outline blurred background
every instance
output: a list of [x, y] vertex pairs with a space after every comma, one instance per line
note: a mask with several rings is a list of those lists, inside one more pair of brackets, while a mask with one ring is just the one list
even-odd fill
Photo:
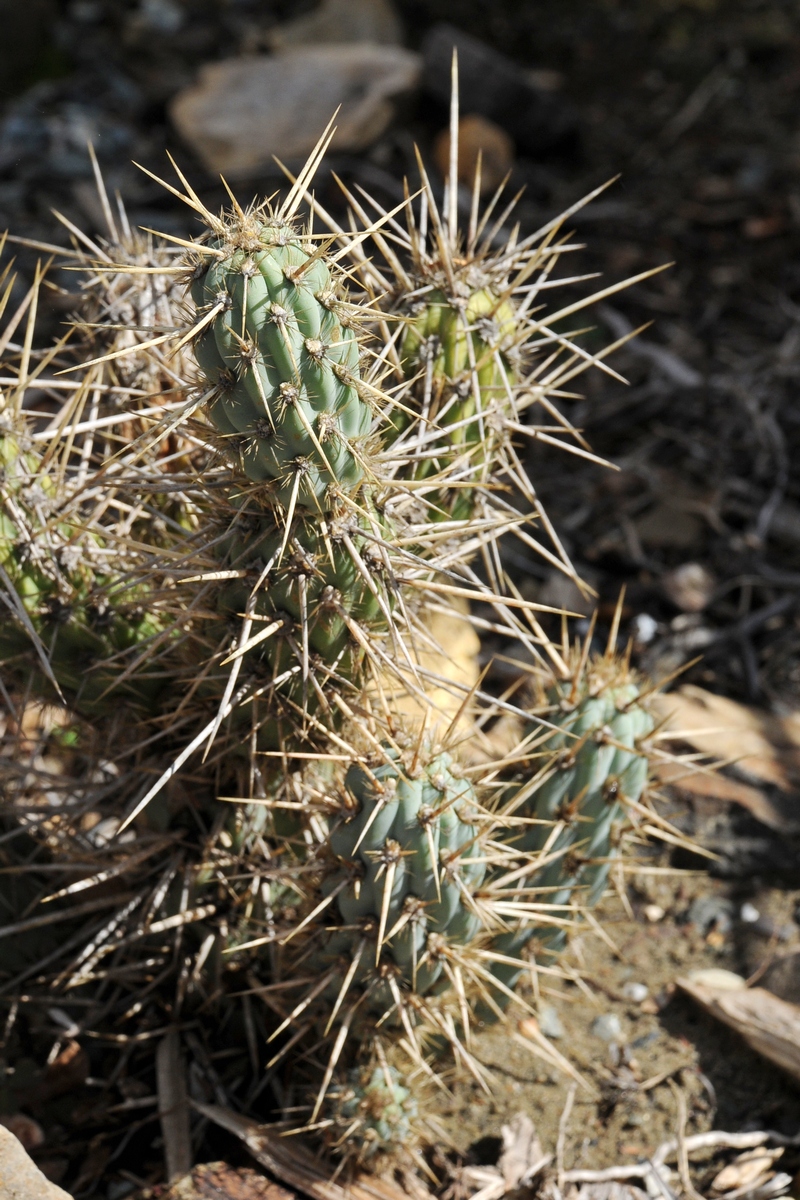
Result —
[[[634, 636], [638, 658], [651, 672], [669, 672], [702, 655], [687, 677], [718, 692], [780, 710], [793, 707], [800, 684], [798, 601], [800, 582], [800, 495], [792, 464], [798, 445], [800, 338], [800, 10], [791, 0], [356, 0], [0, 0], [0, 227], [47, 242], [57, 236], [53, 207], [90, 233], [103, 231], [86, 145], [93, 142], [109, 186], [122, 192], [134, 222], [179, 234], [193, 233], [192, 216], [130, 161], [165, 175], [170, 150], [208, 203], [223, 204], [222, 170], [244, 199], [276, 191], [283, 179], [272, 155], [297, 165], [340, 103], [339, 131], [317, 181], [317, 196], [338, 216], [343, 210], [329, 167], [388, 207], [400, 201], [404, 176], [416, 187], [415, 142], [441, 187], [451, 46], [460, 46], [463, 174], [468, 178], [480, 147], [492, 188], [510, 171], [508, 196], [524, 188], [516, 213], [524, 234], [617, 173], [621, 178], [569, 223], [586, 246], [561, 273], [600, 272], [607, 283], [670, 261], [673, 268], [601, 305], [587, 346], [650, 321], [652, 326], [614, 361], [630, 387], [595, 372], [585, 380], [586, 399], [567, 403], [570, 418], [621, 470], [615, 474], [551, 451], [532, 463], [541, 493], [582, 574], [598, 591], [605, 615], [626, 583], [625, 633]], [[589, 608], [575, 589], [537, 560], [510, 563], [531, 598]], [[70, 297], [54, 296], [47, 320], [66, 320]], [[18, 288], [23, 294], [34, 256], [23, 254]]]

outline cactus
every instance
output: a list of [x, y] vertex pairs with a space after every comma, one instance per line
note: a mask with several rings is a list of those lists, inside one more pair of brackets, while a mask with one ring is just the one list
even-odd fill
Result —
[[[154, 785], [120, 787], [118, 829], [133, 820], [192, 754], [222, 736], [208, 764], [197, 763], [185, 823], [165, 803], [150, 828], [181, 835], [180, 854], [122, 915], [105, 925], [96, 963], [131, 938], [175, 930], [176, 1013], [188, 987], [203, 988], [213, 961], [212, 995], [219, 996], [224, 948], [273, 996], [269, 1069], [303, 1042], [303, 1062], [325, 1064], [315, 1084], [312, 1126], [327, 1102], [333, 1136], [363, 1141], [362, 1157], [374, 1162], [415, 1140], [420, 1108], [416, 1081], [445, 1048], [484, 1085], [487, 1077], [469, 1043], [480, 1021], [527, 1002], [512, 990], [532, 941], [555, 954], [568, 908], [574, 915], [602, 892], [627, 801], [638, 801], [648, 769], [641, 741], [653, 728], [635, 683], [613, 658], [565, 663], [541, 630], [531, 604], [507, 593], [495, 543], [509, 527], [533, 545], [522, 514], [499, 494], [512, 482], [544, 519], [513, 442], [526, 433], [518, 414], [538, 402], [553, 416], [552, 397], [591, 357], [528, 310], [559, 259], [551, 229], [493, 250], [494, 231], [475, 219], [465, 240], [456, 229], [453, 181], [444, 221], [424, 178], [433, 242], [410, 219], [406, 267], [376, 228], [342, 241], [335, 256], [295, 219], [310, 168], [275, 213], [266, 205], [215, 218], [187, 186], [186, 202], [207, 222], [211, 236], [191, 246], [181, 265], [195, 308], [181, 328], [129, 347], [112, 340], [87, 370], [131, 371], [141, 385], [153, 349], [181, 356], [173, 381], [182, 407], [136, 425], [110, 476], [93, 449], [59, 442], [39, 461], [7, 449], [7, 520], [0, 530], [0, 558], [54, 676], [104, 721], [100, 694], [114, 682], [152, 719], [141, 744], [167, 746], [169, 763]], [[448, 605], [448, 595], [493, 606], [492, 632], [524, 643], [539, 671], [548, 656], [558, 669], [537, 697], [520, 748], [483, 770], [459, 765], [454, 735], [438, 744], [424, 719], [416, 744], [381, 674], [419, 699], [439, 674], [424, 669], [423, 652], [431, 648], [424, 604]], [[89, 492], [89, 463], [100, 510], [110, 497], [133, 517], [122, 527], [57, 491], [44, 506], [25, 495], [29, 473], [44, 487], [57, 448], [60, 474]], [[53, 571], [20, 555], [19, 503], [31, 528], [80, 553]], [[78, 664], [90, 641], [96, 634], [100, 693], [81, 692]], [[360, 246], [369, 235], [392, 265], [390, 287]], [[105, 593], [114, 597], [111, 627], [97, 631], [93, 605]], [[52, 614], [67, 581], [73, 592], [64, 638]], [[161, 515], [170, 495], [180, 496], [180, 513], [158, 534], [150, 509]], [[183, 474], [172, 484], [165, 443], [177, 432]], [[344, 255], [366, 294], [349, 299], [339, 263]], [[458, 717], [491, 704], [475, 685]], [[469, 563], [478, 551], [484, 553], [488, 586]], [[127, 551], [113, 571], [102, 569], [114, 549]], [[213, 796], [245, 802], [222, 812]], [[557, 370], [544, 367], [551, 352], [563, 357]], [[571, 570], [556, 537], [557, 560]], [[206, 423], [187, 421], [200, 408]]]
[[3, 598], [9, 611], [0, 628], [0, 658], [13, 661], [18, 658], [24, 670], [33, 665], [32, 648], [38, 648], [38, 665], [53, 686], [73, 696], [85, 714], [102, 712], [104, 694], [119, 683], [121, 695], [141, 708], [150, 705], [162, 685], [157, 675], [141, 672], [122, 682], [132, 653], [159, 634], [159, 621], [146, 610], [146, 597], [134, 587], [124, 587], [111, 571], [100, 537], [61, 517], [58, 508], [58, 488], [31, 445], [24, 450], [24, 433], [15, 433], [7, 426], [0, 434], [0, 578]]
[[[354, 941], [353, 928], [371, 927], [376, 939], [375, 962], [380, 962], [384, 943], [401, 981], [422, 995], [434, 986], [444, 971], [443, 958], [431, 950], [442, 943], [465, 943], [475, 936], [482, 923], [464, 900], [481, 883], [486, 869], [481, 854], [477, 795], [468, 780], [458, 775], [452, 758], [446, 753], [434, 755], [424, 766], [399, 764], [396, 752], [387, 751], [389, 761], [369, 771], [354, 763], [345, 777], [346, 803], [353, 804], [349, 816], [331, 831], [328, 846], [342, 867], [325, 880], [325, 890], [336, 895], [336, 906], [348, 932], [333, 933], [324, 954], [333, 958]], [[373, 1006], [386, 1003], [385, 989], [377, 988], [371, 999]]]
[[211, 421], [237, 451], [243, 472], [255, 484], [274, 480], [277, 500], [290, 510], [297, 504], [314, 511], [330, 511], [333, 490], [354, 495], [365, 477], [364, 442], [371, 425], [372, 411], [359, 378], [359, 348], [352, 321], [353, 310], [341, 299], [339, 282], [313, 242], [306, 240], [292, 222], [257, 211], [227, 225], [223, 237], [212, 240], [199, 254], [190, 291], [204, 327], [194, 342], [194, 352], [212, 394], [207, 409]]
[[404, 1157], [414, 1158], [418, 1132], [419, 1102], [399, 1070], [388, 1063], [383, 1054], [379, 1063], [349, 1070], [346, 1081], [330, 1091], [328, 1106], [333, 1124], [326, 1139], [340, 1152], [349, 1157], [355, 1156], [360, 1165], [373, 1165], [380, 1159], [400, 1160]]
[[[649, 759], [645, 739], [654, 729], [654, 719], [642, 702], [639, 683], [625, 662], [611, 653], [586, 659], [591, 631], [585, 649], [572, 673], [539, 693], [537, 709], [544, 700], [556, 729], [543, 743], [549, 754], [532, 779], [520, 785], [509, 807], [519, 816], [543, 822], [527, 825], [518, 840], [519, 848], [534, 861], [539, 857], [547, 860], [526, 879], [526, 885], [549, 890], [553, 904], [567, 904], [576, 898], [581, 906], [592, 907], [602, 897], [616, 848], [615, 828], [622, 823], [626, 803], [639, 804], [649, 776]], [[564, 945], [564, 931], [529, 927], [499, 935], [492, 943], [498, 953], [515, 959], [534, 938], [544, 953], [556, 954]], [[493, 968], [498, 977], [511, 986], [520, 971], [509, 962]]]

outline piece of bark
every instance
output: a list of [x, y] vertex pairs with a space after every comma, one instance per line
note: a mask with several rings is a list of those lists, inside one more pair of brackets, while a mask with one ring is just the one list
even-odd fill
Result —
[[156, 1053], [156, 1071], [159, 1105], [159, 1116], [162, 1130], [167, 1178], [170, 1182], [190, 1171], [192, 1164], [192, 1156], [185, 1066], [177, 1030], [172, 1029], [159, 1043]]
[[222, 1162], [197, 1165], [190, 1173], [177, 1180], [165, 1189], [163, 1185], [153, 1188], [148, 1188], [139, 1193], [134, 1200], [296, 1200], [295, 1194], [287, 1190], [250, 1168], [233, 1168]]
[[712, 1015], [737, 1032], [751, 1048], [800, 1082], [800, 1007], [782, 1000], [763, 988], [717, 989], [686, 978], [676, 980], [679, 987]]

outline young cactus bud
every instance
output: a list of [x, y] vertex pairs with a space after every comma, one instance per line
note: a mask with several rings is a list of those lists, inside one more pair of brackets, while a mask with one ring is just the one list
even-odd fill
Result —
[[252, 482], [275, 481], [278, 500], [286, 507], [297, 505], [319, 512], [330, 508], [329, 488], [356, 492], [365, 474], [360, 446], [370, 429], [372, 410], [359, 393], [359, 347], [354, 330], [344, 323], [330, 266], [291, 222], [256, 212], [230, 224], [224, 237], [218, 237], [203, 248], [190, 290], [203, 328], [194, 342], [195, 355], [213, 395], [206, 408], [211, 421], [238, 452], [242, 469]]
[[377, 1065], [352, 1069], [347, 1076], [347, 1082], [330, 1092], [328, 1105], [333, 1123], [332, 1132], [337, 1137], [336, 1148], [348, 1158], [355, 1156], [360, 1165], [385, 1158], [396, 1160], [408, 1155], [417, 1140], [415, 1125], [419, 1112], [418, 1102], [398, 1070], [384, 1060]]

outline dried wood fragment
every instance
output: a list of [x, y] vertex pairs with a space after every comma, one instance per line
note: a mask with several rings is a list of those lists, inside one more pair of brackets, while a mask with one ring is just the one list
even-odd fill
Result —
[[179, 1035], [176, 1029], [171, 1029], [159, 1043], [156, 1053], [156, 1070], [160, 1118], [164, 1147], [167, 1180], [170, 1182], [189, 1172], [192, 1166], [192, 1158], [185, 1065], [181, 1052]]
[[800, 1081], [800, 1007], [780, 999], [765, 989], [744, 987], [737, 990], [713, 988], [697, 981], [683, 978], [677, 980], [678, 986], [712, 1015], [739, 1033], [751, 1048], [796, 1079]]

